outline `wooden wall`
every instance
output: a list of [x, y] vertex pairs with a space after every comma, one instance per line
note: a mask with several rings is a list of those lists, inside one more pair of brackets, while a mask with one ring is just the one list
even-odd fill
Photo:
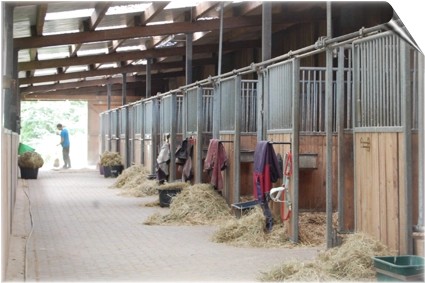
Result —
[[[300, 142], [299, 147], [299, 154], [317, 154], [317, 169], [299, 169], [299, 210], [305, 210], [322, 212], [326, 211], [326, 136], [322, 134], [310, 135], [305, 135], [301, 134], [299, 138]], [[344, 176], [345, 186], [345, 192], [344, 205], [345, 215], [344, 226], [346, 230], [354, 230], [354, 179], [353, 174], [352, 133], [346, 133], [344, 138], [345, 142], [345, 164], [345, 172]], [[332, 204], [333, 210], [337, 212], [338, 204], [337, 175], [337, 138], [335, 135], [333, 139], [332, 153], [333, 157]], [[268, 136], [268, 140], [276, 142], [287, 142], [291, 141], [291, 134], [272, 134]], [[277, 155], [279, 152], [283, 159], [286, 153], [290, 150], [289, 145], [281, 145], [277, 144], [273, 146]], [[278, 216], [280, 212], [280, 207], [273, 209]], [[293, 193], [292, 183], [290, 183], [291, 187], [290, 189]], [[282, 185], [281, 181], [275, 185]]]
[[[355, 159], [356, 165], [355, 169], [356, 199], [356, 230], [367, 233], [371, 235], [391, 248], [403, 253], [408, 249], [405, 246], [406, 217], [405, 212], [405, 186], [404, 181], [406, 177], [404, 173], [405, 163], [404, 165], [403, 133], [355, 133]], [[417, 181], [414, 181], [412, 190], [413, 194], [412, 196], [413, 224], [417, 219]], [[417, 179], [417, 154], [412, 154], [413, 160], [413, 180]], [[413, 144], [412, 153], [417, 152], [417, 136], [412, 136]]]

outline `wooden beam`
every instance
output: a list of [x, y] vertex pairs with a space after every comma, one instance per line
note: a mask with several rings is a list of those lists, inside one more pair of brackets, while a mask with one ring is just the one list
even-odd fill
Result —
[[145, 25], [149, 22], [167, 6], [170, 2], [166, 1], [154, 1], [143, 13], [141, 17], [141, 20], [140, 25]]
[[200, 18], [206, 14], [213, 9], [214, 9], [220, 4], [218, 1], [214, 2], [210, 1], [201, 1], [196, 7], [192, 8], [192, 15], [193, 19], [197, 19]]
[[[14, 39], [14, 47], [17, 49], [23, 49], [62, 45], [112, 40], [125, 39], [139, 37], [144, 37], [160, 35], [165, 35], [181, 33], [190, 33], [202, 31], [211, 31], [219, 29], [219, 19], [214, 19], [212, 20], [205, 20], [193, 22], [178, 22], [169, 24], [155, 25], [143, 27], [131, 27], [119, 29], [74, 33], [70, 34], [42, 36], [19, 38]], [[233, 29], [247, 27], [257, 26], [261, 24], [261, 17], [232, 17], [230, 18], [226, 18], [224, 25], [224, 29]]]
[[37, 9], [36, 28], [36, 35], [38, 36], [42, 36], [43, 32], [44, 25], [45, 21], [45, 18], [47, 10], [47, 4], [39, 4], [41, 5], [37, 5]]
[[[138, 51], [134, 51], [110, 54], [88, 56], [73, 58], [56, 59], [39, 61], [24, 62], [18, 63], [18, 70], [21, 71], [38, 69], [49, 68], [56, 68], [61, 66], [86, 65], [94, 63], [105, 63], [132, 60], [136, 60], [146, 58], [156, 58], [172, 56], [185, 56], [185, 47], [172, 47], [170, 48], [161, 48]], [[251, 41], [233, 42], [232, 43], [223, 44], [223, 49], [227, 51], [242, 48], [252, 48], [260, 46], [260, 41], [256, 40]], [[195, 46], [193, 48], [193, 52], [198, 54], [205, 53], [216, 52], [218, 48], [216, 44], [207, 44], [209, 45]]]
[[95, 5], [95, 9], [92, 14], [90, 18], [90, 30], [93, 31], [94, 31], [99, 24], [101, 22], [112, 3], [113, 2], [99, 2]]
[[[105, 84], [109, 83], [116, 84], [121, 84], [122, 82], [121, 78], [104, 78], [106, 79], [90, 80], [83, 81], [77, 82], [67, 83], [63, 83], [52, 85], [33, 86], [25, 87], [20, 88], [20, 93], [25, 93], [38, 92], [49, 91], [53, 89], [67, 89], [79, 87], [90, 86], [96, 86]], [[184, 61], [179, 61], [175, 62], [161, 63], [153, 64], [153, 70], [160, 72], [167, 69], [184, 69]], [[199, 66], [211, 64], [215, 64], [216, 60], [213, 58], [202, 59], [194, 60], [192, 63], [193, 66]], [[128, 83], [137, 82], [144, 82], [145, 80], [144, 74], [140, 74], [142, 75], [136, 77], [132, 76], [128, 77], [127, 80]], [[146, 66], [136, 66], [139, 68], [138, 73], [142, 73], [146, 72]], [[118, 74], [123, 72], [127, 68], [116, 68], [114, 74]], [[81, 74], [77, 75], [82, 77], [85, 75]], [[158, 78], [153, 77], [154, 80]]]

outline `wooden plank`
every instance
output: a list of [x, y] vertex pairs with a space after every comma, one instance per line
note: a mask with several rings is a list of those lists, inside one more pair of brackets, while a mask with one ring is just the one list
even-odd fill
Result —
[[405, 178], [404, 171], [405, 166], [403, 154], [405, 151], [403, 145], [403, 140], [404, 138], [402, 134], [398, 134], [398, 163], [399, 165], [398, 170], [398, 174], [399, 178], [398, 181], [399, 189], [398, 193], [399, 193], [398, 197], [399, 203], [399, 225], [398, 229], [399, 233], [399, 250], [398, 248], [400, 254], [406, 254], [408, 248], [405, 243], [406, 243], [406, 234], [405, 232], [407, 228], [407, 223], [406, 218], [407, 218], [405, 205], [406, 201], [405, 196], [405, 189], [406, 191], [404, 179]]
[[386, 168], [391, 168], [393, 164], [387, 164], [387, 160], [391, 163], [392, 158], [390, 157], [393, 155], [390, 151], [390, 156], [386, 156], [387, 152], [387, 148], [391, 146], [390, 142], [387, 143], [386, 135], [383, 133], [378, 133], [379, 142], [378, 147], [378, 154], [379, 162], [378, 160], [379, 182], [379, 216], [380, 230], [379, 240], [384, 243], [388, 243], [388, 234], [387, 227], [392, 224], [388, 222], [387, 216], [389, 213], [389, 209], [393, 209], [387, 204], [387, 189], [389, 190], [388, 194], [391, 195], [391, 187], [388, 183], [389, 176], [387, 176]]
[[385, 164], [381, 167], [385, 167], [385, 174], [384, 189], [386, 193], [386, 198], [382, 195], [381, 199], [386, 202], [386, 215], [383, 216], [386, 218], [386, 240], [384, 237], [383, 242], [388, 245], [391, 249], [398, 250], [399, 242], [398, 228], [399, 226], [399, 211], [398, 196], [399, 192], [398, 167], [398, 152], [397, 133], [388, 133], [380, 135], [386, 138], [385, 148], [382, 152], [385, 158]]
[[367, 219], [368, 229], [366, 230], [371, 232], [368, 232], [378, 240], [380, 236], [380, 227], [379, 229], [380, 221], [379, 217], [380, 203], [379, 184], [380, 180], [379, 175], [379, 166], [380, 168], [379, 159], [379, 133], [371, 133], [370, 153], [371, 155], [371, 169], [369, 177], [370, 177], [370, 185], [368, 190], [366, 193], [367, 195], [366, 200], [368, 204]]

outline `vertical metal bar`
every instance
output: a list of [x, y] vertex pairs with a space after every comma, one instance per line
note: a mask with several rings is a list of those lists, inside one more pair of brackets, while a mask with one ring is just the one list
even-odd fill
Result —
[[241, 85], [242, 83], [241, 78], [239, 75], [235, 77], [234, 82], [235, 84], [234, 89], [235, 109], [234, 107], [235, 112], [234, 117], [234, 143], [233, 141], [234, 147], [233, 157], [234, 163], [234, 172], [233, 176], [234, 180], [233, 189], [233, 203], [239, 202], [240, 196], [240, 151], [241, 115]]
[[344, 231], [345, 215], [344, 211], [345, 189], [345, 171], [344, 140], [344, 107], [345, 103], [344, 86], [344, 47], [340, 47], [338, 55], [337, 87], [337, 119], [338, 147], [338, 159], [337, 163], [338, 179], [338, 231]]
[[412, 229], [413, 226], [412, 215], [412, 147], [411, 128], [412, 130], [411, 108], [412, 106], [411, 101], [412, 97], [411, 93], [410, 74], [410, 56], [409, 45], [404, 41], [400, 41], [400, 77], [401, 91], [402, 100], [401, 98], [403, 134], [403, 161], [406, 166], [402, 169], [405, 177], [403, 181], [404, 182], [405, 192], [404, 196], [405, 202], [402, 207], [405, 209], [404, 214], [406, 218], [404, 222], [405, 226], [400, 232], [405, 234], [402, 238], [405, 242], [406, 251], [401, 251], [401, 253], [412, 254], [413, 250]]
[[324, 131], [323, 120], [324, 110], [322, 106], [323, 105], [322, 100], [323, 102], [322, 83], [323, 83], [322, 76], [322, 71], [319, 71], [319, 108], [319, 132], [323, 132]]
[[265, 100], [265, 88], [266, 72], [264, 71], [258, 74], [257, 101], [257, 110], [256, 108], [257, 114], [256, 120], [257, 126], [257, 141], [260, 141], [264, 139], [265, 135], [264, 130], [268, 128], [267, 127], [264, 123], [264, 117], [263, 112], [264, 114]]
[[122, 73], [122, 104], [120, 105], [124, 105], [126, 104], [127, 88], [126, 82], [127, 84], [127, 78], [126, 73]]
[[313, 132], [317, 132], [318, 130], [317, 122], [318, 114], [318, 94], [317, 90], [318, 90], [317, 86], [316, 77], [317, 71], [313, 71], [313, 80], [312, 84], [313, 88], [313, 126], [312, 130]]
[[203, 112], [203, 90], [201, 87], [197, 87], [197, 94], [196, 92], [197, 100], [197, 137], [196, 146], [197, 152], [195, 178], [195, 183], [201, 183], [202, 165], [202, 156], [203, 134], [203, 119], [204, 121]]
[[182, 110], [182, 138], [185, 139], [187, 138], [187, 128], [188, 118], [187, 116], [189, 115], [188, 106], [189, 95], [189, 91], [185, 90], [183, 93]]
[[193, 33], [187, 33], [186, 36], [186, 58], [185, 62], [186, 68], [185, 67], [186, 77], [186, 85], [191, 84], [192, 82], [192, 70], [193, 44]]
[[109, 83], [105, 86], [107, 86], [107, 109], [110, 110], [111, 108], [111, 101], [112, 91], [112, 87], [110, 83]]
[[351, 78], [353, 69], [352, 62], [352, 50], [348, 49], [348, 61], [347, 80], [346, 88], [347, 90], [347, 116], [346, 114], [347, 120], [347, 128], [352, 129], [354, 126], [352, 120], [352, 111], [351, 113], [352, 107], [352, 82]]
[[305, 104], [305, 98], [306, 94], [305, 85], [306, 84], [305, 79], [305, 70], [302, 70], [301, 73], [301, 91], [300, 95], [301, 103], [301, 112], [300, 110], [301, 116], [301, 125], [300, 130], [302, 131], [306, 131], [306, 120], [305, 118], [307, 111]]
[[140, 127], [141, 141], [141, 164], [145, 166], [146, 166], [144, 159], [145, 157], [145, 108], [146, 104], [142, 102], [140, 104], [140, 112], [141, 110], [140, 119], [141, 117], [140, 121], [141, 129]]
[[151, 64], [152, 60], [151, 58], [147, 58], [146, 61], [147, 61], [146, 66], [146, 92], [145, 97], [147, 98], [151, 96]]
[[292, 143], [293, 165], [292, 188], [293, 188], [292, 211], [292, 232], [293, 230], [292, 241], [297, 243], [299, 239], [299, 232], [298, 228], [299, 220], [299, 156], [299, 135], [300, 127], [299, 129], [300, 109], [300, 87], [299, 83], [300, 77], [300, 63], [298, 58], [292, 60], [292, 118], [291, 116], [292, 124]]
[[[218, 74], [220, 77], [221, 73], [222, 57], [223, 33], [223, 23], [224, 17], [223, 13], [224, 7], [224, 2], [221, 2], [220, 5], [220, 24], [219, 43], [219, 49], [218, 68]], [[217, 113], [216, 111], [215, 113]]]
[[424, 148], [425, 142], [425, 130], [424, 132], [425, 118], [424, 112], [425, 106], [425, 101], [424, 97], [425, 93], [424, 86], [425, 79], [424, 64], [424, 55], [419, 54], [418, 59], [418, 116], [418, 152], [419, 156], [418, 161], [418, 214], [417, 230], [422, 230], [423, 232], [424, 226], [424, 171], [425, 171], [424, 167], [425, 157], [424, 159], [425, 152]]
[[219, 82], [218, 84], [214, 84], [213, 108], [213, 138], [215, 139], [219, 139], [219, 135], [221, 119], [221, 83]]
[[151, 120], [152, 134], [151, 138], [152, 144], [152, 149], [151, 162], [150, 166], [151, 174], [155, 174], [156, 161], [157, 153], [158, 137], [157, 137], [159, 132], [157, 120], [158, 122], [159, 118], [159, 106], [158, 99], [156, 98], [152, 100], [152, 115]]
[[272, 33], [272, 3], [268, 1], [263, 1], [262, 6], [262, 57], [262, 61], [265, 61], [271, 58]]
[[398, 66], [402, 66], [401, 57], [400, 59], [401, 47], [402, 43], [398, 38], [394, 40], [397, 42], [397, 51], [399, 52], [395, 52], [396, 56], [396, 68], [394, 69], [396, 73], [397, 78], [396, 79], [395, 103], [397, 116], [396, 115], [396, 120], [397, 126], [403, 126], [401, 119], [401, 111], [400, 106], [401, 108], [401, 104], [400, 97], [401, 99], [400, 92], [401, 92], [404, 85], [401, 83], [402, 77], [401, 79], [401, 74]]
[[171, 125], [170, 130], [170, 138], [169, 142], [170, 150], [170, 155], [169, 176], [169, 181], [172, 182], [177, 179], [176, 178], [176, 165], [174, 161], [175, 159], [175, 152], [177, 141], [177, 124], [178, 120], [177, 109], [177, 95], [176, 93], [172, 93], [170, 97], [170, 108], [169, 110], [171, 115], [169, 117]]
[[326, 82], [325, 86], [326, 92], [325, 111], [326, 115], [325, 117], [326, 141], [326, 232], [327, 230], [326, 237], [327, 248], [332, 248], [332, 201], [332, 174], [333, 170], [332, 161], [332, 147], [333, 143], [332, 120], [332, 107], [333, 103], [332, 82], [332, 67], [333, 54], [332, 49], [326, 49]]

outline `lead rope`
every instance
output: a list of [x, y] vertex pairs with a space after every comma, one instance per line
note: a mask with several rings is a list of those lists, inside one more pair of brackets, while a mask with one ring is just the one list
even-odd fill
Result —
[[[289, 186], [290, 178], [292, 175], [292, 154], [290, 151], [285, 154], [285, 166], [283, 171], [283, 175], [284, 179], [281, 187], [272, 188], [270, 192], [270, 196], [273, 201], [282, 203], [281, 208], [280, 214], [281, 214], [282, 221], [286, 221], [291, 217], [292, 205], [290, 198]], [[285, 204], [287, 205], [288, 209], [287, 215], [285, 217]]]

